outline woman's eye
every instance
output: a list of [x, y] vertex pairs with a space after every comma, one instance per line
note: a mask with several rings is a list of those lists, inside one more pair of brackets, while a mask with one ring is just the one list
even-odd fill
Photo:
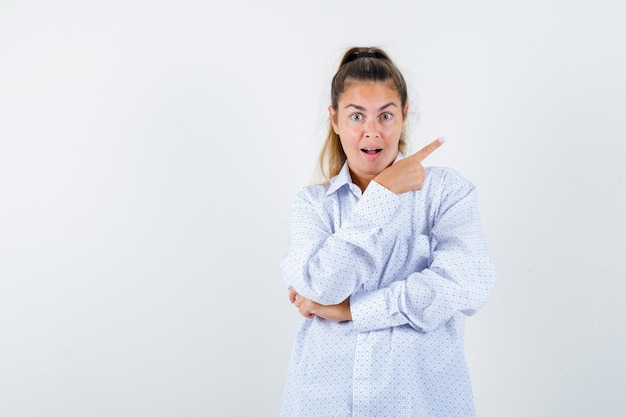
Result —
[[351, 114], [351, 119], [357, 121], [361, 121], [363, 119], [363, 115], [361, 114], [353, 114], [352, 116]]
[[381, 115], [381, 119], [384, 120], [390, 120], [392, 117], [391, 113], [384, 113]]

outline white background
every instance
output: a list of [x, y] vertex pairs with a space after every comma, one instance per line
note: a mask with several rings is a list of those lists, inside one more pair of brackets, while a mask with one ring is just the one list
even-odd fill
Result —
[[385, 47], [404, 73], [411, 87], [411, 134], [414, 151], [442, 134], [448, 141], [426, 162], [456, 168], [477, 185], [484, 227], [500, 278], [488, 305], [468, 322], [466, 345], [479, 417], [617, 416], [626, 413], [625, 258], [626, 210], [626, 31], [617, 1], [428, 1], [207, 2], [198, 0], [128, 1], [0, 1], [0, 416], [277, 416], [285, 373], [299, 317], [287, 300], [277, 263], [287, 246], [286, 213], [293, 194], [310, 181], [326, 127], [329, 84], [343, 50], [355, 44]]

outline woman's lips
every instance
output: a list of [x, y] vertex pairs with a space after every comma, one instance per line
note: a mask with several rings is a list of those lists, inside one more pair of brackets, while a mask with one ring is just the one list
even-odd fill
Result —
[[361, 148], [361, 151], [369, 155], [374, 155], [382, 151], [382, 149], [380, 148]]
[[382, 148], [372, 147], [369, 147], [365, 148], [361, 148], [361, 151], [363, 155], [365, 160], [372, 162], [373, 162], [377, 161], [380, 156], [381, 156]]

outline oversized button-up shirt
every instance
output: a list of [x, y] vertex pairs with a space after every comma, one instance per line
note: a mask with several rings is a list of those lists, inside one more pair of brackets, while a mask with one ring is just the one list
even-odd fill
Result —
[[364, 193], [351, 181], [347, 163], [329, 185], [319, 185], [303, 188], [294, 199], [289, 218], [291, 242], [280, 266], [286, 283], [304, 297], [325, 305], [337, 304], [349, 297], [353, 321], [336, 323], [316, 317], [303, 320], [297, 335], [287, 377], [281, 413], [284, 417], [333, 417], [474, 416], [471, 386], [464, 355], [463, 338], [465, 316], [475, 313], [485, 302], [495, 282], [495, 269], [487, 250], [478, 212], [475, 187], [455, 170], [437, 167], [427, 168], [422, 190], [396, 195], [372, 180]]

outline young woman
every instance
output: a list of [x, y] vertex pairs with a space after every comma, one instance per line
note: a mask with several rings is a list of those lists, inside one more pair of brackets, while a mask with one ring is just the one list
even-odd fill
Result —
[[345, 54], [331, 85], [330, 129], [320, 157], [320, 166], [327, 180], [325, 184], [302, 188], [293, 201], [289, 221], [291, 243], [281, 265], [291, 301], [305, 318], [297, 335], [286, 383], [282, 407], [282, 417], [394, 416], [473, 416], [474, 412], [471, 386], [463, 350], [464, 317], [478, 310], [485, 302], [495, 282], [495, 270], [485, 244], [473, 185], [451, 168], [422, 168], [421, 161], [443, 142], [438, 139], [414, 155], [406, 157], [405, 124], [408, 109], [407, 88], [403, 76], [385, 52], [377, 48], [351, 48]]

